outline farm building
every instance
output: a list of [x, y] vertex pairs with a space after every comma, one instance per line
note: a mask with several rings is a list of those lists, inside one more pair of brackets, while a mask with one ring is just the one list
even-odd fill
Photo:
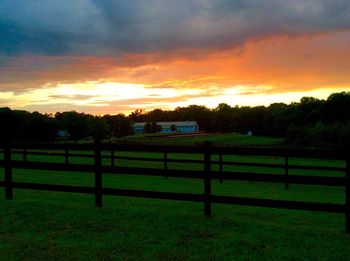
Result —
[[[157, 122], [157, 123], [161, 128], [160, 133], [172, 133], [172, 132], [189, 133], [198, 132], [199, 129], [196, 121], [178, 121], [176, 122]], [[145, 133], [145, 128], [146, 122], [140, 122], [134, 124], [134, 133], [136, 134]]]

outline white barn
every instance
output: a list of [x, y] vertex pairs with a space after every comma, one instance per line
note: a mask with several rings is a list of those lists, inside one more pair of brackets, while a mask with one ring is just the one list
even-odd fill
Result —
[[[161, 133], [171, 133], [175, 132], [186, 133], [191, 133], [198, 132], [199, 130], [198, 125], [196, 121], [178, 121], [174, 122], [157, 122], [157, 124], [161, 126], [160, 134]], [[140, 122], [134, 124], [134, 133], [136, 134], [145, 133], [145, 128], [146, 122]]]

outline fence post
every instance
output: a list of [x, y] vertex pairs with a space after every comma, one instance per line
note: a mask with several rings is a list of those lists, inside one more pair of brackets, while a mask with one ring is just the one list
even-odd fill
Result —
[[68, 148], [65, 148], [65, 164], [68, 164], [69, 162], [69, 153]]
[[94, 152], [95, 166], [95, 205], [98, 209], [99, 208], [102, 206], [102, 178], [101, 167], [102, 163], [101, 152], [100, 141], [96, 139], [94, 148], [95, 148]]
[[288, 190], [289, 190], [289, 172], [288, 161], [288, 157], [289, 156], [285, 155], [285, 189]]
[[345, 211], [346, 233], [350, 233], [350, 155], [347, 155], [346, 166], [346, 172], [345, 197]]
[[211, 147], [210, 149], [211, 144], [208, 140], [203, 143], [204, 147], [204, 208], [205, 216], [211, 217]]
[[23, 147], [23, 161], [26, 162], [27, 160], [27, 151], [26, 147]]
[[219, 155], [219, 166], [220, 180], [221, 185], [223, 182], [223, 171], [222, 156], [222, 152], [220, 152]]
[[168, 170], [168, 160], [167, 153], [165, 150], [164, 155], [164, 176], [167, 180], [168, 176], [167, 172]]
[[11, 144], [10, 142], [5, 144], [4, 150], [5, 172], [5, 195], [6, 199], [10, 200], [13, 199], [13, 195], [12, 178], [12, 173], [11, 154]]
[[114, 157], [114, 149], [111, 149], [111, 166], [114, 167], [115, 166]]

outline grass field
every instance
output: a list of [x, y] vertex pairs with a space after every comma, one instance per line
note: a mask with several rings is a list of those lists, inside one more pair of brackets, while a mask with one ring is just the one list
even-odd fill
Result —
[[[213, 217], [207, 219], [203, 214], [203, 204], [190, 202], [104, 196], [103, 201], [104, 206], [100, 209], [94, 208], [94, 197], [90, 195], [22, 190], [15, 190], [13, 201], [4, 200], [4, 189], [0, 188], [0, 260], [350, 260], [350, 236], [344, 232], [345, 224], [343, 214], [335, 214], [213, 204]], [[213, 194], [296, 200], [319, 202], [344, 203], [344, 189], [335, 187], [296, 185], [291, 185], [290, 190], [286, 191], [283, 184], [273, 184], [253, 182], [226, 181], [222, 184], [213, 179]], [[203, 181], [188, 179], [104, 174], [103, 179], [103, 187], [145, 189], [160, 191], [203, 193]], [[14, 180], [56, 184], [93, 185], [94, 181], [93, 174], [26, 170], [14, 170]], [[345, 166], [343, 161], [292, 159], [297, 164], [309, 164], [323, 166]], [[261, 162], [280, 162], [281, 158], [271, 157], [261, 157], [227, 156], [226, 160], [235, 160]], [[234, 135], [218, 136], [209, 137], [220, 143], [232, 143]], [[242, 136], [240, 144], [255, 144], [263, 145], [264, 137], [248, 137], [249, 142], [245, 143]], [[64, 161], [61, 157], [30, 156], [29, 160]], [[203, 166], [174, 164], [170, 168], [201, 169]], [[200, 159], [201, 155], [171, 154], [172, 158], [193, 158]], [[310, 174], [340, 176], [345, 174], [334, 172], [319, 172]], [[199, 142], [198, 137], [182, 140], [183, 145]], [[73, 162], [93, 163], [90, 159], [74, 158]], [[157, 167], [157, 163], [138, 162], [140, 166]], [[125, 160], [118, 163], [126, 166], [132, 163]], [[241, 170], [256, 171], [256, 169], [241, 167]], [[161, 157], [156, 153], [146, 155], [150, 157]], [[0, 179], [3, 179], [3, 170], [0, 169]], [[150, 142], [148, 137], [144, 138], [145, 142]], [[141, 155], [135, 152], [127, 155]], [[238, 168], [231, 166], [227, 170]], [[103, 164], [110, 164], [106, 159]], [[273, 170], [265, 168], [264, 172]], [[275, 170], [277, 175], [282, 174]]]
[[135, 135], [124, 138], [116, 139], [116, 142], [138, 143], [145, 144], [174, 145], [179, 145], [200, 144], [205, 141], [210, 141], [214, 145], [223, 145], [227, 146], [240, 145], [248, 145], [259, 146], [280, 144], [283, 142], [283, 138], [252, 136], [244, 135], [236, 133], [227, 133], [225, 134], [215, 134], [192, 136], [188, 136], [182, 137], [162, 135], [161, 136], [152, 134]]

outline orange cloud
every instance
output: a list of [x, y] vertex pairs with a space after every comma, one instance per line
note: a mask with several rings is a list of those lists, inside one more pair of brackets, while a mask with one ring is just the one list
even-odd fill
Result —
[[[124, 54], [117, 57], [80, 57], [76, 56], [54, 57], [27, 56], [16, 58], [8, 58], [2, 62], [5, 66], [0, 67], [0, 94], [7, 92], [19, 93], [38, 88], [53, 88], [61, 84], [73, 84], [88, 82], [103, 83], [112, 82], [130, 84], [139, 84], [149, 89], [189, 90], [201, 90], [198, 92], [180, 93], [171, 99], [168, 95], [163, 97], [168, 103], [168, 108], [172, 108], [192, 101], [197, 102], [201, 99], [208, 104], [208, 99], [212, 99], [211, 105], [227, 99], [223, 96], [237, 95], [236, 97], [245, 95], [254, 96], [254, 103], [259, 102], [259, 95], [273, 95], [294, 92], [304, 92], [307, 96], [313, 90], [317, 90], [324, 95], [337, 91], [350, 89], [350, 75], [347, 70], [350, 66], [350, 31], [344, 31], [333, 33], [294, 37], [275, 36], [259, 40], [250, 40], [240, 47], [217, 50], [193, 50], [189, 49], [166, 52], [134, 53]], [[151, 107], [167, 106], [158, 99], [150, 99], [154, 93], [149, 92], [142, 103], [142, 97], [137, 98], [137, 106]], [[117, 106], [117, 100], [102, 104], [98, 111], [111, 110], [112, 106], [126, 111], [126, 107], [133, 108], [132, 102], [136, 102], [131, 97], [127, 97], [131, 102], [122, 101], [123, 105]], [[62, 93], [54, 93], [48, 98], [51, 104], [55, 104], [55, 99], [62, 98]], [[128, 92], [127, 87], [121, 88], [116, 87], [115, 92]], [[3, 105], [6, 101], [6, 97], [0, 96]], [[265, 98], [261, 98], [261, 104], [265, 104]], [[194, 101], [194, 97], [200, 98]], [[238, 99], [236, 104], [240, 104]]]
[[[258, 41], [251, 41], [245, 44], [241, 50], [231, 49], [209, 53], [201, 61], [179, 59], [162, 65], [154, 72], [143, 77], [142, 81], [154, 86], [165, 85], [170, 85], [178, 87], [194, 87], [203, 88], [213, 86], [220, 88], [226, 88], [238, 85], [245, 85], [250, 89], [259, 86], [269, 86], [265, 92], [272, 93], [287, 92], [293, 90], [303, 91], [324, 88], [332, 88], [336, 89], [350, 87], [350, 75], [347, 70], [350, 66], [350, 47], [348, 43], [350, 39], [350, 31], [334, 34], [326, 34], [313, 37], [300, 37], [296, 38], [274, 37]], [[259, 87], [259, 91], [265, 91]]]
[[348, 85], [350, 81], [348, 70], [350, 63], [350, 49], [349, 45], [350, 37], [350, 31], [329, 34], [323, 34], [311, 37], [307, 36], [294, 38], [286, 37], [272, 37], [257, 41], [252, 40], [239, 48], [207, 51], [203, 50], [180, 50], [164, 53], [124, 54], [117, 58], [105, 57], [37, 57], [8, 58], [7, 66], [0, 70], [2, 90], [6, 84], [17, 85], [24, 85], [31, 82], [47, 84], [61, 82], [110, 81], [129, 83], [141, 83], [150, 86], [197, 87], [199, 88], [214, 85], [221, 87], [231, 87], [235, 85], [273, 85], [276, 92], [291, 88], [318, 88], [343, 85]]

